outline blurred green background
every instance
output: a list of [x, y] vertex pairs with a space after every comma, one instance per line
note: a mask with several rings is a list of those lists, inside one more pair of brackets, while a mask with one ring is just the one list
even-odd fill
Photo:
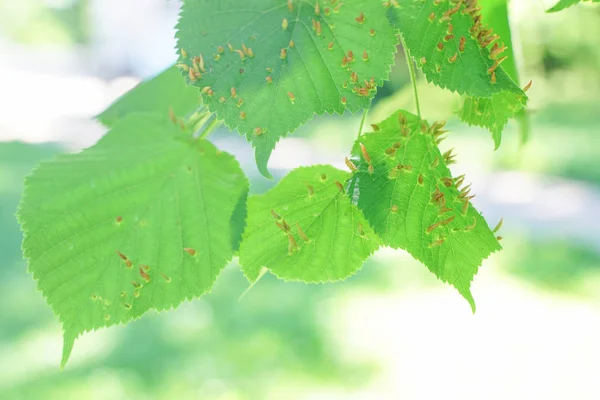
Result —
[[[420, 81], [419, 85], [424, 118], [447, 119], [452, 132], [444, 147], [456, 147], [459, 163], [453, 171], [468, 174], [478, 195], [474, 202], [493, 225], [503, 216], [504, 251], [486, 260], [472, 286], [479, 310], [472, 316], [466, 301], [404, 253], [384, 249], [374, 255], [359, 274], [341, 284], [319, 286], [284, 283], [266, 276], [242, 300], [238, 299], [248, 286], [234, 261], [223, 273], [211, 294], [168, 313], [150, 313], [133, 323], [88, 334], [77, 342], [69, 365], [60, 372], [61, 329], [28, 273], [20, 252], [20, 232], [14, 216], [26, 175], [42, 160], [93, 144], [105, 131], [92, 117], [140, 80], [156, 73], [173, 62], [173, 28], [180, 4], [174, 0], [0, 0], [0, 191], [0, 399], [198, 399], [209, 400], [332, 399], [600, 399], [600, 85], [600, 6], [576, 7], [558, 14], [544, 15], [541, 0], [512, 1], [511, 14], [522, 82], [535, 81], [530, 93], [531, 141], [520, 147], [518, 127], [512, 122], [506, 130], [503, 146], [496, 152], [488, 132], [464, 126], [453, 115], [458, 98]], [[340, 166], [357, 132], [360, 116], [319, 117], [279, 144], [269, 165], [279, 177], [296, 166], [328, 161]], [[374, 123], [396, 108], [412, 109], [412, 90], [401, 51], [391, 80], [379, 93], [369, 117]], [[258, 176], [249, 146], [237, 135], [221, 130], [215, 136], [218, 145], [236, 154], [251, 178], [254, 193], [266, 190], [274, 183]]]

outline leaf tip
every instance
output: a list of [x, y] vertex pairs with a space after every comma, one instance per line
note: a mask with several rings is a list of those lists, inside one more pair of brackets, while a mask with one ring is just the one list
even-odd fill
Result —
[[62, 357], [60, 367], [61, 371], [64, 370], [72, 352], [74, 346], [75, 340], [78, 335], [76, 333], [69, 330], [65, 329], [63, 335], [63, 346]]

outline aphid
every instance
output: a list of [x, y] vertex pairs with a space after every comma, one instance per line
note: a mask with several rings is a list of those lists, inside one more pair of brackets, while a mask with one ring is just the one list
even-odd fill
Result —
[[363, 51], [363, 55], [362, 57], [365, 62], [369, 60], [369, 57], [367, 51], [365, 51], [367, 50]]
[[439, 159], [437, 156], [432, 163], [431, 166], [431, 168], [436, 168], [439, 164]]
[[148, 283], [149, 283], [151, 279], [149, 274], [145, 271], [144, 270], [144, 269], [140, 267], [139, 272], [141, 277]]
[[282, 219], [281, 222], [285, 231], [290, 231], [291, 229], [291, 228], [287, 222], [286, 221]]
[[269, 85], [270, 84], [274, 81], [273, 80], [271, 76], [267, 76], [265, 79]]
[[275, 222], [276, 226], [280, 228], [283, 232], [287, 233], [287, 231], [283, 225], [281, 223], [277, 222], [276, 223]]
[[195, 73], [193, 69], [189, 69], [188, 75], [190, 80], [193, 82], [197, 81], [196, 80], [196, 76]]
[[374, 172], [374, 167], [371, 163], [368, 167], [368, 173], [372, 175]]
[[264, 133], [262, 128], [260, 127], [256, 127], [253, 132], [254, 132], [255, 135], [258, 136], [262, 135]]
[[237, 103], [236, 104], [236, 105], [238, 108], [242, 106], [244, 102], [244, 98], [239, 98]]
[[312, 186], [308, 185], [306, 185], [309, 197], [312, 197], [314, 194], [314, 188]]
[[357, 83], [358, 79], [358, 76], [356, 72], [354, 70], [351, 75], [351, 80], [355, 83]]
[[270, 211], [270, 212], [274, 219], [275, 218], [276, 220], [280, 220], [282, 219], [280, 215], [273, 210]]
[[218, 46], [217, 48], [217, 52], [220, 54], [224, 53], [224, 47], [222, 46]]
[[380, 129], [379, 125], [375, 124], [371, 124], [372, 129], [373, 127], [374, 132], [378, 132]]
[[344, 192], [344, 188], [342, 184], [338, 181], [335, 181], [335, 183], [337, 187], [340, 192]]
[[496, 79], [496, 74], [494, 71], [491, 76], [491, 83], [495, 84], [497, 80]]
[[293, 105], [295, 102], [295, 95], [291, 92], [287, 92], [288, 97], [290, 100]]
[[441, 222], [437, 222], [428, 227], [426, 231], [427, 233], [431, 233], [432, 232], [436, 229], [441, 225]]
[[463, 35], [460, 39], [459, 46], [459, 50], [460, 52], [464, 52], [465, 49], [466, 39]]
[[355, 164], [346, 157], [345, 159], [345, 163], [348, 168], [352, 171], [354, 172], [358, 172], [358, 170]]
[[292, 40], [290, 40], [289, 45], [290, 48], [294, 48], [295, 46], [295, 42]]
[[418, 183], [421, 185], [423, 185], [424, 181], [423, 175], [421, 174], [419, 174], [418, 179]]
[[237, 92], [235, 88], [233, 86], [230, 90], [231, 96], [232, 98], [236, 98], [237, 96]]
[[315, 10], [314, 8], [315, 15], [319, 16], [320, 14], [320, 8], [319, 3], [320, 2], [316, 1]]
[[242, 119], [246, 119], [247, 116], [245, 112], [243, 111], [241, 112], [240, 113], [240, 118]]
[[366, 148], [363, 143], [360, 143], [360, 146], [362, 154], [365, 160], [369, 163], [371, 162], [371, 158]]
[[309, 242], [310, 240], [303, 230], [301, 228], [299, 224], [300, 223], [296, 223], [296, 227], [297, 227], [298, 234], [302, 240], [306, 241], [304, 242]]
[[442, 51], [444, 47], [443, 43], [441, 42], [440, 41], [437, 45], [437, 49], [440, 51]]
[[233, 52], [234, 51], [234, 47], [230, 44], [232, 43], [228, 43], [227, 45], [230, 52]]
[[281, 25], [283, 30], [287, 30], [289, 25], [287, 18], [284, 18]]
[[375, 36], [376, 32], [374, 29], [370, 29], [370, 34], [371, 36]]
[[465, 231], [469, 231], [473, 230], [476, 226], [476, 223], [477, 221], [475, 217], [473, 217], [473, 222], [472, 224], [465, 227]]
[[196, 255], [196, 253], [195, 249], [191, 248], [184, 248], [184, 251], [188, 253], [189, 255], [194, 256]]
[[422, 64], [426, 64], [427, 60], [425, 57], [421, 57], [420, 59], [420, 63]]
[[240, 57], [241, 60], [244, 61], [245, 61], [246, 54], [245, 56], [245, 54], [242, 50], [236, 49], [235, 52], [237, 52]]
[[168, 283], [172, 282], [171, 281], [171, 278], [166, 275], [163, 273], [160, 274], [163, 279]]
[[121, 216], [119, 216], [116, 218], [116, 222], [118, 223], [121, 223], [123, 219]]
[[357, 228], [359, 235], [364, 237], [365, 236], [365, 232], [363, 227], [361, 223], [358, 223]]
[[399, 209], [397, 205], [394, 204], [391, 208], [391, 212], [393, 213], [397, 213]]
[[189, 72], [189, 66], [186, 64], [177, 64], [176, 67], [183, 70], [183, 71], [188, 72]]
[[116, 252], [122, 260], [127, 260], [127, 256], [124, 255], [124, 254], [117, 250]]
[[458, 55], [458, 53], [455, 53], [452, 57], [448, 58], [448, 62], [451, 63], [452, 63], [456, 62]]
[[430, 22], [434, 22], [433, 21], [435, 18], [435, 13], [433, 12], [431, 12], [428, 18]]
[[453, 39], [454, 37], [454, 35], [453, 34], [449, 34], [445, 36], [443, 40], [446, 42], [447, 42]]
[[182, 58], [187, 59], [188, 57], [188, 55], [186, 51], [183, 48], [181, 49], [180, 50]]
[[293, 4], [292, 0], [288, 0], [287, 4], [288, 8], [289, 13], [290, 12], [293, 12], [294, 10]]
[[432, 242], [430, 246], [431, 248], [436, 247], [442, 245], [445, 241], [445, 239], [442, 239], [438, 240], [434, 242]]
[[445, 226], [451, 223], [455, 218], [455, 216], [453, 216], [449, 217], [449, 218], [445, 220], [440, 222], [440, 225]]
[[322, 27], [320, 22], [317, 22], [316, 25], [316, 32], [317, 36], [320, 36], [322, 33]]
[[466, 201], [464, 201], [461, 211], [462, 214], [465, 215], [466, 215], [468, 211], [469, 205], [470, 204], [468, 200]]
[[295, 251], [298, 250], [298, 246], [294, 238], [291, 234], [288, 234], [288, 253], [291, 254]]
[[532, 84], [532, 80], [530, 80], [528, 84], [523, 88], [523, 91], [526, 92], [531, 88]]
[[344, 105], [348, 104], [347, 103], [347, 101], [346, 97], [342, 97], [341, 99], [341, 103]]
[[348, 62], [352, 62], [354, 59], [353, 51], [352, 50], [348, 50], [347, 55]]
[[287, 49], [283, 48], [282, 48], [280, 52], [280, 57], [283, 61], [284, 60], [287, 58]]
[[333, 50], [334, 44], [333, 40], [332, 43], [331, 41], [328, 45], [328, 50]]

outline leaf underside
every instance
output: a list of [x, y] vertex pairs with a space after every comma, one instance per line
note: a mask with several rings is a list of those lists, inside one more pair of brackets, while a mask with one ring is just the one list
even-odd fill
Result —
[[178, 47], [183, 51], [181, 60], [183, 72], [191, 83], [203, 89], [203, 101], [231, 129], [236, 129], [247, 137], [256, 149], [256, 162], [262, 174], [268, 177], [267, 163], [271, 152], [280, 138], [293, 131], [315, 114], [353, 112], [368, 107], [377, 87], [387, 80], [398, 40], [396, 33], [386, 18], [386, 9], [380, 1], [348, 0], [332, 4], [328, 1], [310, 2], [306, 1], [264, 0], [247, 1], [231, 0], [188, 0], [184, 4], [177, 28]]
[[549, 12], [557, 12], [563, 10], [572, 6], [583, 2], [584, 3], [600, 3], [600, 0], [560, 0], [556, 5], [546, 11]]
[[248, 204], [248, 220], [240, 251], [240, 263], [249, 281], [256, 281], [263, 266], [281, 279], [313, 283], [337, 281], [348, 277], [360, 269], [365, 259], [379, 247], [380, 241], [362, 214], [343, 191], [350, 174], [326, 165], [319, 165], [294, 170], [265, 195], [250, 196]]
[[51, 162], [43, 163], [26, 181], [26, 190], [18, 213], [24, 234], [23, 250], [38, 287], [62, 323], [65, 341], [62, 364], [66, 363], [76, 338], [84, 332], [129, 321], [140, 316], [150, 309], [165, 310], [176, 306], [185, 300], [200, 296], [211, 288], [218, 274], [232, 257], [243, 226], [244, 216], [239, 204], [248, 192], [248, 182], [233, 156], [218, 151], [209, 141], [192, 139], [164, 117], [137, 113], [118, 121], [110, 132], [95, 145], [77, 154], [65, 155]]
[[[385, 244], [395, 248], [405, 249], [442, 280], [451, 284], [468, 300], [474, 312], [475, 306], [470, 290], [470, 284], [483, 259], [502, 247], [482, 216], [470, 203], [467, 189], [459, 187], [461, 178], [453, 178], [447, 164], [449, 154], [442, 155], [436, 142], [440, 126], [430, 125], [407, 112], [400, 111], [378, 125], [378, 131], [364, 135], [356, 143], [353, 152], [358, 170], [354, 177], [353, 190], [358, 193], [358, 206]], [[366, 159], [360, 148], [360, 142], [365, 148], [371, 162]]]
[[191, 113], [200, 106], [200, 98], [198, 89], [187, 84], [176, 67], [172, 66], [150, 79], [142, 82], [118, 99], [103, 112], [97, 116], [98, 120], [108, 127], [112, 127], [116, 121], [129, 115], [142, 112], [168, 115], [170, 108], [175, 115], [184, 116]]
[[[485, 117], [474, 113], [469, 123], [486, 127], [493, 132], [496, 144], [500, 144], [498, 138], [508, 119], [516, 115], [525, 105], [527, 98], [525, 94], [501, 66], [493, 67], [503, 54], [490, 52], [491, 37], [480, 22], [481, 16], [474, 0], [426, 0], [422, 1], [406, 0], [398, 0], [399, 7], [392, 8], [389, 18], [403, 36], [405, 42], [416, 62], [423, 72], [427, 80], [439, 86], [466, 96], [468, 103], [486, 101], [493, 105], [494, 112]], [[508, 108], [508, 99], [514, 102]]]

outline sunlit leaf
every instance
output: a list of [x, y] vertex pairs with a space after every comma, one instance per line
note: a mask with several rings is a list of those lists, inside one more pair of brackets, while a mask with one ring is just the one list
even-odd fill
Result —
[[324, 282], [342, 280], [355, 273], [362, 265], [365, 259], [379, 247], [380, 241], [358, 208], [352, 204], [344, 189], [345, 183], [351, 174], [325, 165], [295, 169], [266, 194], [250, 197], [248, 203], [248, 222], [240, 250], [240, 262], [247, 277], [252, 281], [258, 278], [262, 266], [282, 279], [309, 282]]
[[358, 171], [354, 176], [352, 187], [357, 196], [358, 205], [385, 245], [406, 250], [425, 265], [443, 281], [452, 284], [470, 303], [474, 312], [475, 306], [470, 289], [470, 284], [482, 261], [493, 252], [501, 249], [497, 239], [481, 215], [470, 202], [469, 188], [464, 184], [464, 177], [452, 177], [448, 165], [454, 162], [451, 153], [441, 153], [436, 143], [442, 132], [441, 124], [430, 125], [411, 114], [401, 111], [376, 126], [378, 130], [360, 137], [353, 150]]
[[238, 164], [232, 156], [221, 152], [206, 140], [196, 140], [185, 134], [165, 116], [136, 114], [118, 121], [109, 133], [95, 145], [77, 154], [65, 155], [41, 165], [28, 179], [18, 215], [24, 232], [23, 247], [29, 270], [38, 282], [38, 287], [62, 323], [64, 332], [63, 366], [67, 361], [75, 340], [81, 333], [107, 326], [127, 322], [140, 316], [150, 309], [165, 310], [176, 306], [185, 300], [200, 296], [211, 288], [218, 274], [232, 257], [243, 226], [244, 215], [240, 215], [240, 201], [247, 195], [248, 183]]
[[385, 8], [380, 1], [348, 0], [342, 2], [266, 0], [243, 1], [235, 0], [188, 0], [184, 3], [177, 34], [183, 72], [193, 84], [202, 89], [204, 102], [230, 129], [236, 129], [250, 140], [256, 149], [256, 161], [262, 174], [268, 177], [267, 164], [271, 152], [280, 138], [293, 131], [315, 114], [352, 112], [368, 107], [377, 87], [387, 79], [398, 39], [395, 31], [387, 21]]

